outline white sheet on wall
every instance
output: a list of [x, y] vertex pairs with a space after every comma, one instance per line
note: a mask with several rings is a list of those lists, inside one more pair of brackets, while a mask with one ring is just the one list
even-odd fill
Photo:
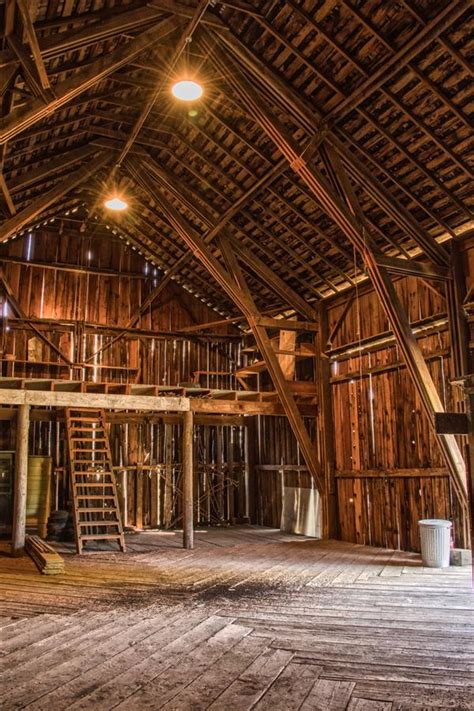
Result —
[[314, 489], [298, 487], [284, 487], [283, 494], [283, 499], [281, 523], [280, 529], [284, 532], [320, 538], [321, 534], [321, 514], [320, 499], [318, 491]]

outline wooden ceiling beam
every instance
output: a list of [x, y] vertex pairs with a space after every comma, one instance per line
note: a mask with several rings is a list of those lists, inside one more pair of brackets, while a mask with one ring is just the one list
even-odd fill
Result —
[[388, 272], [404, 276], [414, 276], [419, 278], [430, 279], [444, 282], [450, 279], [449, 270], [445, 267], [436, 266], [410, 259], [401, 259], [379, 254], [376, 259], [378, 266], [385, 268]]
[[[115, 8], [106, 12], [100, 11], [96, 13], [83, 13], [75, 18], [69, 16], [62, 19], [64, 25], [70, 27], [74, 20], [83, 23], [83, 27], [57, 32], [38, 40], [39, 49], [43, 62], [59, 57], [65, 53], [85, 48], [98, 42], [107, 40], [117, 36], [134, 32], [156, 23], [164, 17], [161, 10], [150, 7], [141, 7], [121, 13]], [[15, 56], [8, 50], [0, 51], [0, 69], [16, 65]], [[37, 22], [36, 27], [41, 30], [45, 29], [45, 22]]]
[[16, 213], [16, 209], [15, 205], [11, 196], [11, 192], [5, 180], [3, 173], [0, 172], [0, 188], [3, 194], [5, 202], [10, 213], [10, 215], [14, 215]]
[[[52, 177], [59, 171], [64, 170], [75, 163], [86, 160], [96, 154], [98, 149], [94, 146], [82, 145], [81, 147], [67, 151], [57, 157], [34, 168], [28, 164], [26, 172], [23, 172], [9, 181], [10, 192], [13, 193], [19, 192], [33, 185], [38, 182]], [[20, 166], [21, 170], [25, 170], [25, 166]]]
[[[325, 115], [325, 121], [327, 125], [335, 125], [338, 121], [353, 110], [360, 114], [364, 124], [370, 124], [388, 141], [393, 144], [402, 155], [413, 164], [425, 175], [427, 180], [434, 184], [440, 192], [444, 193], [448, 198], [458, 206], [460, 210], [470, 217], [471, 213], [467, 205], [461, 200], [438, 179], [434, 173], [426, 168], [416, 157], [413, 152], [408, 151], [399, 140], [383, 127], [381, 123], [365, 109], [357, 105], [352, 109], [348, 109], [343, 116], [332, 119], [332, 111]], [[279, 37], [280, 41], [289, 46], [291, 50], [299, 56], [298, 50], [279, 33], [272, 28], [272, 33], [275, 37]], [[342, 93], [332, 80], [325, 80], [335, 92]], [[313, 64], [305, 60], [307, 65], [314, 71], [316, 71]], [[461, 161], [463, 171], [469, 170], [465, 164]], [[454, 160], [459, 163], [458, 159], [454, 156]], [[392, 101], [396, 99], [392, 95]], [[422, 123], [419, 126], [422, 131]], [[399, 109], [403, 110], [401, 104]], [[381, 87], [380, 91], [385, 91]], [[432, 140], [432, 136], [427, 136]]]
[[46, 91], [50, 91], [51, 87], [50, 83], [40, 50], [36, 34], [30, 14], [29, 8], [26, 0], [16, 0], [16, 4], [23, 24], [24, 32], [28, 41], [34, 61], [37, 73], [39, 77], [42, 89]]
[[[449, 261], [449, 256], [442, 246], [438, 244], [428, 233], [424, 231], [411, 214], [401, 203], [394, 200], [393, 196], [337, 136], [337, 130], [326, 126], [328, 139], [334, 144], [341, 156], [344, 163], [348, 163], [364, 176], [364, 182], [360, 183], [362, 187], [369, 186], [378, 203], [383, 210], [397, 219], [397, 224], [414, 240], [433, 262], [447, 265]], [[312, 135], [321, 122], [321, 116], [318, 117], [316, 110], [289, 85], [267, 66], [237, 38], [225, 33], [219, 32], [219, 37], [223, 43], [229, 50], [243, 65], [257, 83], [266, 88], [296, 119], [299, 125]], [[206, 43], [209, 51], [213, 48]]]
[[[331, 248], [336, 250], [350, 262], [353, 258], [349, 251], [345, 249], [317, 226], [315, 222], [306, 217], [270, 184], [264, 186], [271, 196], [280, 202], [318, 237], [324, 240]], [[264, 154], [243, 135], [217, 115], [214, 109], [207, 107], [206, 111], [213, 116], [233, 135], [263, 159], [271, 171], [272, 163]], [[212, 166], [225, 182], [233, 179], [223, 171], [204, 153], [197, 148], [195, 144], [187, 140], [185, 136], [176, 128], [172, 133], [192, 152], [201, 159]], [[217, 141], [198, 124], [194, 124], [193, 128], [203, 135], [206, 139], [215, 144], [217, 148], [239, 165], [245, 171], [253, 176], [253, 171], [235, 155]], [[143, 145], [173, 153], [172, 147], [148, 137], [141, 136], [136, 140]], [[95, 129], [98, 134], [110, 137], [117, 136], [116, 132], [100, 127]], [[288, 179], [292, 186], [301, 191], [314, 203], [314, 198], [309, 192], [305, 192], [290, 176]], [[127, 122], [127, 118], [121, 114], [120, 116], [106, 116], [107, 120], [123, 124]], [[306, 249], [308, 240], [300, 237], [294, 230], [293, 235]], [[350, 276], [332, 264], [330, 268], [335, 268], [346, 280], [351, 281]], [[270, 212], [267, 206], [259, 199], [255, 199], [256, 204], [268, 213]], [[313, 246], [314, 251], [322, 260], [327, 262], [323, 254]], [[252, 215], [247, 209], [244, 214], [249, 221], [254, 222]], [[326, 282], [327, 288], [334, 290], [333, 284]], [[316, 274], [318, 279], [324, 279], [324, 275]], [[159, 126], [159, 132], [163, 132], [163, 126]], [[216, 190], [215, 185], [211, 185], [212, 190]], [[321, 294], [319, 292], [316, 297], [320, 298]], [[240, 186], [236, 184], [239, 189], [244, 190]], [[262, 229], [261, 224], [258, 229]], [[285, 229], [289, 228], [285, 224]], [[120, 101], [117, 105], [121, 106]], [[98, 145], [102, 145], [99, 141]]]
[[[209, 210], [210, 206], [204, 211], [197, 208], [195, 199], [193, 203], [189, 202], [187, 208], [201, 219], [208, 229], [203, 236], [205, 242], [210, 244], [219, 234], [227, 234], [226, 227], [234, 216], [234, 208], [233, 204], [219, 219], [215, 220]], [[268, 287], [279, 296], [288, 297], [288, 304], [296, 308], [299, 313], [306, 314], [314, 309], [276, 274], [270, 282], [263, 277], [264, 270], [254, 270]], [[182, 202], [183, 198], [183, 191], [163, 169], [150, 161], [145, 161], [149, 172], [155, 174], [168, 189], [172, 186], [175, 197]], [[263, 179], [257, 181], [259, 190], [265, 181], [274, 178], [274, 171], [270, 170]], [[249, 263], [254, 255], [248, 248], [242, 246], [246, 253]], [[243, 202], [243, 195], [238, 205], [241, 209]], [[201, 202], [205, 199], [193, 193]], [[279, 286], [277, 290], [274, 289], [276, 280]], [[248, 190], [244, 201], [246, 202], [249, 195]], [[253, 193], [256, 185], [249, 189]], [[298, 274], [293, 274], [296, 279], [300, 278]], [[273, 259], [270, 253], [267, 258]], [[316, 292], [319, 299], [321, 294]], [[283, 243], [281, 246], [288, 249]], [[261, 229], [257, 223], [257, 228]]]
[[[248, 209], [241, 209], [236, 203], [235, 208], [250, 223], [270, 240], [275, 242], [279, 248], [287, 251], [291, 258], [299, 263], [303, 271], [311, 271], [318, 280], [322, 280], [331, 291], [337, 292], [337, 288], [327, 277], [316, 270], [289, 245], [285, 241], [277, 240], [274, 235], [259, 222]], [[232, 182], [236, 189], [243, 191], [242, 197], [243, 203], [248, 203], [252, 195], [217, 167], [212, 160], [201, 152], [191, 143], [179, 135], [179, 139], [194, 153], [213, 167], [226, 182]], [[272, 174], [273, 169], [271, 166], [269, 170], [263, 177], [261, 186], [257, 183], [249, 190], [257, 192], [261, 188], [265, 188], [291, 211], [296, 214], [294, 209], [290, 202], [269, 186], [284, 170], [278, 171], [275, 166], [276, 174]], [[291, 230], [279, 217], [275, 215], [261, 199], [253, 198], [254, 202], [265, 213], [269, 214], [307, 250], [308, 243], [295, 230]], [[161, 142], [139, 137], [138, 142], [163, 150], [171, 154], [174, 160], [179, 160], [171, 147]], [[345, 254], [347, 259], [351, 259], [351, 255], [347, 253], [328, 236], [322, 235], [320, 230], [306, 220], [305, 223], [320, 236], [324, 238], [332, 247]], [[317, 249], [313, 248], [316, 255], [330, 267], [340, 273], [344, 280], [352, 281], [350, 277], [335, 265], [330, 263]], [[323, 295], [313, 285], [302, 280], [301, 274], [296, 277], [319, 299]], [[213, 184], [208, 186], [220, 194], [223, 199], [228, 200], [229, 198]], [[113, 132], [98, 128], [97, 133], [113, 136]], [[234, 157], [224, 148], [220, 144], [216, 144], [225, 154], [232, 158]], [[187, 171], [193, 170], [189, 164], [183, 164], [183, 168]], [[251, 175], [251, 170], [242, 164], [242, 168]], [[196, 175], [197, 179], [203, 181], [201, 176]], [[234, 220], [234, 228], [239, 228]], [[229, 210], [235, 210], [232, 205]], [[301, 188], [294, 183], [294, 187]]]
[[[370, 77], [359, 86], [352, 89], [351, 93], [340, 102], [330, 113], [328, 118], [342, 117], [377, 90], [402, 68], [407, 66], [412, 69], [411, 61], [465, 12], [469, 7], [469, 3], [465, 0], [451, 0], [434, 18], [419, 31], [414, 33], [411, 39], [404, 43], [400, 49], [395, 52], [390, 45], [387, 45], [393, 55], [380, 61], [379, 67], [372, 71]], [[351, 8], [351, 3], [345, 2], [346, 7]], [[382, 37], [377, 33], [379, 41]]]
[[36, 66], [31, 58], [27, 48], [16, 35], [10, 34], [7, 38], [8, 43], [15, 54], [20, 64], [23, 76], [27, 86], [34, 96], [43, 100], [45, 103], [51, 101], [51, 92], [48, 93], [42, 85]]
[[104, 153], [99, 153], [81, 168], [74, 172], [67, 179], [62, 181], [48, 192], [41, 195], [26, 207], [11, 218], [3, 222], [0, 226], [0, 242], [5, 242], [17, 232], [34, 221], [39, 218], [44, 211], [73, 189], [89, 178], [102, 167], [106, 165], [110, 160], [111, 156]]
[[[434, 93], [443, 104], [469, 128], [469, 119], [463, 111], [457, 107], [445, 93], [424, 73], [413, 62], [409, 62], [407, 66], [410, 72], [415, 75], [418, 80], [424, 86]], [[378, 28], [353, 5], [347, 0], [343, 0], [345, 6], [368, 30], [393, 56], [397, 51], [383, 36]], [[448, 43], [443, 40], [441, 33], [435, 33], [433, 40], [446, 47]], [[470, 76], [472, 71], [465, 59], [459, 62]], [[387, 90], [380, 86], [379, 89], [388, 96], [390, 94]], [[418, 36], [419, 31], [415, 30], [413, 33], [412, 40]], [[422, 25], [425, 31], [427, 28], [427, 23], [423, 20]], [[352, 109], [348, 109], [342, 112], [345, 116]], [[436, 17], [429, 22], [436, 22]], [[456, 51], [454, 47], [451, 45], [452, 50]]]
[[0, 144], [5, 143], [32, 126], [99, 82], [147, 49], [152, 45], [175, 30], [177, 25], [171, 20], [167, 19], [159, 23], [152, 29], [145, 32], [132, 40], [128, 44], [117, 49], [95, 61], [82, 72], [60, 83], [55, 85], [56, 98], [47, 104], [37, 99], [28, 102], [23, 106], [13, 110], [8, 116], [0, 119]]
[[[246, 191], [242, 194], [234, 204], [216, 221], [211, 214], [201, 208], [199, 217], [208, 228], [204, 238], [206, 242], [210, 242], [254, 195], [275, 179], [282, 171], [287, 166], [280, 161], [272, 167]], [[151, 174], [153, 174], [163, 181], [168, 181], [168, 188], [174, 179], [160, 167], [149, 161], [148, 166]], [[180, 269], [190, 260], [192, 255], [186, 252], [171, 268], [166, 274], [177, 274]], [[280, 279], [280, 286], [285, 285], [286, 290], [292, 293], [295, 301], [298, 301], [300, 308], [308, 309], [306, 302], [288, 287], [283, 280]], [[174, 186], [174, 191], [176, 195], [181, 202], [183, 201], [183, 191], [181, 186]], [[193, 197], [193, 200], [187, 203], [187, 208], [192, 211], [196, 211], [198, 205]], [[201, 202], [205, 199], [199, 196]], [[280, 289], [279, 295], [283, 294]]]
[[157, 99], [163, 91], [164, 85], [179, 59], [192, 39], [193, 34], [198, 26], [209, 5], [210, 0], [200, 0], [189, 23], [183, 31], [177, 43], [172, 56], [167, 64], [167, 71], [165, 76], [151, 93], [133, 126], [130, 135], [121, 151], [117, 161], [117, 166], [121, 165], [147, 120], [154, 106]]

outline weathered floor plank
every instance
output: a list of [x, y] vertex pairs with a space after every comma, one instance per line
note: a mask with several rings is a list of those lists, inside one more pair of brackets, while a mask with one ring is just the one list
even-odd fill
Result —
[[199, 533], [195, 551], [183, 551], [176, 536], [148, 533], [131, 537], [130, 553], [104, 552], [78, 558], [68, 546], [60, 548], [66, 560], [66, 574], [49, 578], [40, 575], [30, 560], [0, 557], [0, 703], [5, 711], [15, 709], [92, 711], [158, 709], [169, 711], [200, 711], [205, 709], [241, 711], [300, 710], [401, 711], [433, 708], [474, 709], [474, 631], [472, 625], [473, 602], [469, 568], [434, 570], [423, 568], [417, 555], [371, 548], [353, 544], [292, 537], [273, 530], [245, 526]]

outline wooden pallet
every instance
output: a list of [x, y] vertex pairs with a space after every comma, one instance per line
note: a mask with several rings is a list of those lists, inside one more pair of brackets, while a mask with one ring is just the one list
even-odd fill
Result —
[[81, 554], [87, 542], [98, 541], [108, 541], [117, 543], [121, 551], [125, 551], [125, 543], [115, 478], [105, 420], [105, 411], [96, 409], [84, 408], [67, 408], [65, 412], [70, 469], [76, 546], [77, 552]]

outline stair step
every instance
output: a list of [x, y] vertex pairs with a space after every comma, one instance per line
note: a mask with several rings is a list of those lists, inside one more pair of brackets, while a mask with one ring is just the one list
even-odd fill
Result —
[[103, 539], [116, 540], [121, 540], [122, 536], [119, 534], [84, 534], [82, 535], [81, 536], [81, 540], [99, 540]]
[[108, 453], [106, 448], [91, 447], [77, 447], [73, 446], [71, 449], [75, 454], [79, 453], [88, 453], [92, 452], [96, 454], [106, 454]]
[[93, 508], [87, 507], [80, 507], [76, 510], [80, 513], [116, 513], [118, 509], [114, 507], [106, 508], [108, 507], [91, 507]]
[[87, 476], [89, 477], [94, 476], [107, 477], [112, 480], [113, 476], [112, 472], [108, 471], [98, 471], [88, 469], [90, 470], [73, 470], [73, 475], [78, 477], [81, 476]]
[[74, 443], [81, 442], [107, 442], [107, 438], [103, 437], [82, 437], [77, 436], [79, 437], [71, 437], [71, 441]]
[[79, 487], [84, 486], [82, 487], [93, 488], [110, 489], [113, 487], [113, 484], [104, 484], [100, 481], [94, 484], [86, 481], [87, 482], [79, 482], [75, 481], [73, 486]]
[[95, 540], [115, 540], [121, 550], [125, 551], [125, 545], [118, 499], [105, 421], [105, 411], [93, 408], [65, 408], [67, 434], [67, 441], [71, 476], [74, 511], [74, 522], [77, 552], [81, 554], [84, 542]]
[[72, 431], [77, 432], [96, 432], [103, 431], [103, 429], [102, 424], [96, 423], [95, 425], [87, 426], [82, 426], [72, 425], [69, 429], [72, 433]]

